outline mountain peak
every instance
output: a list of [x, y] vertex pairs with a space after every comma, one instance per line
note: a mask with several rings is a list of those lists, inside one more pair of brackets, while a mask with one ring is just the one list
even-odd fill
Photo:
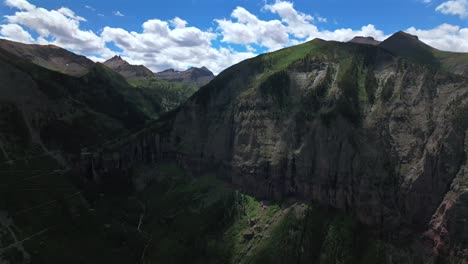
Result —
[[203, 66], [201, 68], [195, 67], [191, 67], [184, 71], [177, 71], [173, 69], [169, 69], [159, 72], [155, 74], [156, 77], [167, 81], [176, 81], [192, 83], [195, 82], [201, 86], [211, 81], [214, 77], [214, 75], [207, 67]]
[[120, 55], [116, 55], [114, 56], [110, 59], [104, 62], [104, 64], [109, 63], [114, 63], [125, 64], [129, 64], [128, 62], [123, 59], [122, 58]]
[[310, 42], [314, 43], [315, 41], [317, 43], [326, 42], [326, 40], [319, 38], [315, 37], [317, 38], [312, 39]]
[[109, 60], [123, 60], [120, 55], [116, 55], [114, 56]]
[[431, 47], [424, 43], [419, 40], [418, 36], [407, 33], [402, 31], [399, 31], [394, 34], [383, 41], [379, 46], [380, 46], [387, 49], [391, 51], [393, 50], [400, 49], [410, 49], [421, 48], [426, 49], [430, 48], [431, 50]]
[[104, 62], [103, 64], [113, 69], [114, 69], [119, 66], [125, 66], [130, 65], [128, 62], [123, 59], [122, 58], [120, 55], [115, 55], [110, 59]]
[[202, 68], [194, 67], [192, 67], [187, 70], [187, 72], [192, 72], [193, 75], [194, 73], [199, 76], [214, 76], [212, 72], [207, 68], [204, 66], [200, 67]]
[[105, 65], [115, 71], [119, 73], [128, 79], [144, 77], [152, 77], [155, 75], [149, 69], [142, 65], [132, 65], [126, 61], [120, 56], [119, 55], [115, 55], [115, 56], [108, 60], [103, 63]]
[[380, 41], [375, 40], [373, 37], [367, 36], [368, 37], [362, 36], [355, 36], [354, 38], [347, 42], [349, 42], [358, 44], [362, 44], [373, 45], [375, 46], [380, 44]]
[[395, 38], [409, 38], [415, 40], [419, 40], [418, 36], [410, 34], [406, 32], [402, 31], [399, 31], [397, 32], [390, 37], [390, 38], [394, 37]]
[[420, 41], [418, 37], [402, 31], [398, 31], [398, 32], [389, 37], [379, 44], [378, 46], [387, 50], [395, 54], [400, 56], [409, 58], [416, 61], [423, 63], [434, 64], [435, 60], [433, 53], [434, 49], [430, 46], [421, 41]]

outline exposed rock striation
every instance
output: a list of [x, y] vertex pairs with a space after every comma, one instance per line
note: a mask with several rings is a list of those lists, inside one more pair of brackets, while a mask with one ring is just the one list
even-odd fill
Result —
[[[396, 233], [396, 238], [406, 236], [409, 229], [413, 238], [423, 234], [426, 248], [436, 254], [454, 254], [463, 257], [468, 246], [467, 227], [467, 184], [468, 98], [467, 77], [450, 70], [438, 52], [406, 33], [398, 33], [377, 46], [332, 42], [317, 40], [244, 61], [224, 71], [174, 112], [134, 137], [106, 147], [83, 162], [82, 169], [86, 175], [113, 175], [109, 171], [123, 168], [128, 172], [143, 164], [156, 164], [161, 159], [175, 159], [195, 175], [208, 171], [214, 171], [243, 190], [261, 197], [274, 198], [296, 197], [353, 212], [362, 222], [378, 228], [385, 233]], [[397, 47], [410, 47], [412, 52], [398, 52]], [[432, 54], [429, 59], [421, 54]]]

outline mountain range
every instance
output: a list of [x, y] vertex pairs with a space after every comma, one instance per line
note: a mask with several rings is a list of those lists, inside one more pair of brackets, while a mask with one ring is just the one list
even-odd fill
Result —
[[[192, 68], [184, 72], [169, 70], [154, 74], [144, 66], [132, 66], [117, 56], [101, 64], [53, 46], [29, 45], [0, 41], [0, 79], [3, 84], [0, 97], [0, 169], [4, 174], [1, 184], [0, 223], [1, 261], [40, 263], [212, 263], [466, 263], [468, 259], [468, 86], [468, 55], [437, 50], [420, 41], [417, 36], [398, 32], [381, 42], [360, 36], [348, 42], [326, 41], [319, 39], [252, 58], [230, 67], [215, 77], [205, 68]], [[188, 94], [179, 91], [202, 84]]]
[[200, 87], [210, 82], [214, 77], [213, 73], [205, 67], [200, 68], [192, 67], [185, 71], [176, 71], [173, 69], [169, 69], [155, 74], [156, 77], [167, 81], [175, 82], [194, 83], [200, 86]]

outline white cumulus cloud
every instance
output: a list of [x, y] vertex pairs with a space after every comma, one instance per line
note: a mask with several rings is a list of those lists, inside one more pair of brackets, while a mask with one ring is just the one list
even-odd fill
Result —
[[264, 9], [269, 11], [280, 16], [282, 21], [287, 25], [287, 31], [293, 35], [298, 38], [305, 38], [317, 32], [318, 30], [316, 26], [311, 23], [315, 19], [310, 15], [299, 12], [295, 9], [292, 2], [284, 1], [276, 1], [273, 5], [265, 4]]
[[368, 36], [372, 37], [377, 40], [383, 40], [387, 37], [382, 30], [378, 30], [374, 25], [370, 24], [362, 27], [358, 30], [354, 30], [350, 28], [345, 28], [337, 29], [333, 31], [323, 30], [325, 31], [319, 31], [309, 36], [308, 40], [315, 38], [320, 38], [325, 40], [346, 41], [350, 41], [353, 37], [358, 36]]
[[16, 24], [7, 24], [5, 25], [0, 25], [0, 34], [8, 39], [21, 42], [28, 43], [32, 43], [34, 40], [30, 34], [30, 33], [26, 31], [20, 26]]
[[[276, 0], [275, 2], [266, 2], [260, 11], [258, 16], [241, 6], [236, 7], [228, 18], [212, 18], [217, 25], [217, 29], [202, 29], [189, 25], [189, 22], [179, 17], [168, 20], [153, 18], [142, 22], [140, 30], [132, 31], [119, 27], [104, 26], [100, 33], [82, 29], [81, 23], [86, 23], [86, 19], [67, 7], [62, 7], [56, 10], [49, 10], [32, 4], [25, 0], [5, 0], [4, 4], [11, 8], [11, 13], [5, 16], [5, 23], [0, 25], [0, 37], [28, 43], [54, 44], [88, 56], [97, 62], [112, 57], [116, 52], [108, 48], [111, 43], [120, 49], [118, 53], [133, 64], [142, 64], [157, 72], [169, 68], [182, 70], [192, 66], [198, 67], [205, 66], [217, 73], [238, 62], [257, 55], [258, 51], [266, 49], [272, 51], [316, 38], [339, 41], [348, 41], [356, 36], [371, 36], [378, 40], [383, 40], [389, 35], [372, 24], [364, 25], [360, 28], [338, 28], [331, 30], [320, 29], [316, 24], [326, 22], [326, 18], [299, 12], [291, 1]], [[421, 40], [436, 48], [452, 51], [468, 51], [468, 29], [455, 25], [443, 24], [437, 27], [426, 29], [408, 28], [406, 32], [420, 36]], [[462, 17], [466, 15], [466, 0], [451, 0], [438, 6], [437, 11]], [[271, 18], [266, 20], [259, 17], [266, 12]], [[235, 50], [230, 45], [237, 45]], [[87, 9], [94, 10], [90, 5]], [[239, 49], [238, 45], [244, 47]]]
[[[217, 19], [216, 21], [223, 37], [222, 42], [250, 45], [254, 44], [265, 47], [272, 51], [308, 40], [316, 38], [321, 38], [327, 40], [348, 41], [357, 35], [370, 36], [382, 41], [386, 36], [383, 31], [376, 29], [374, 25], [370, 24], [358, 30], [354, 30], [349, 28], [343, 28], [332, 31], [324, 30], [319, 30], [317, 26], [312, 23], [316, 20], [313, 16], [297, 11], [294, 7], [293, 3], [288, 1], [281, 1], [277, 0], [274, 4], [265, 4], [263, 10], [268, 11], [279, 16], [280, 20], [262, 20], [242, 7], [237, 7], [231, 14], [231, 20], [223, 19]], [[318, 17], [317, 22], [326, 22], [326, 18]]]
[[160, 71], [168, 68], [183, 69], [192, 66], [206, 66], [214, 72], [218, 73], [225, 68], [244, 59], [254, 56], [256, 54], [249, 52], [238, 52], [228, 48], [214, 48], [211, 42], [217, 37], [215, 33], [201, 30], [195, 27], [187, 27], [187, 22], [179, 18], [175, 18], [169, 21], [164, 21], [157, 19], [152, 19], [142, 23], [142, 32], [130, 32], [121, 28], [104, 27], [102, 34], [102, 38], [107, 42], [112, 42], [123, 51], [124, 56], [131, 62], [137, 64], [143, 64], [155, 71]]
[[[84, 30], [80, 29], [80, 22], [86, 21], [83, 17], [77, 16], [73, 11], [66, 7], [62, 7], [57, 10], [48, 10], [44, 8], [34, 6], [25, 0], [6, 0], [5, 4], [13, 8], [18, 9], [14, 14], [5, 16], [6, 19], [9, 24], [15, 24], [36, 32], [39, 36], [37, 42], [43, 43], [46, 42], [71, 49], [77, 52], [84, 53], [88, 53], [111, 54], [109, 49], [105, 47], [105, 43], [100, 36], [89, 30]], [[11, 34], [8, 36], [2, 32], [1, 34], [11, 38]], [[19, 36], [24, 39], [24, 33]], [[15, 39], [21, 41], [21, 39], [17, 38]], [[9, 26], [11, 31], [12, 26]]]
[[188, 23], [188, 22], [178, 17], [175, 17], [174, 19], [170, 21], [172, 26], [173, 25], [176, 28], [185, 28]]
[[272, 20], [266, 21], [258, 19], [257, 17], [242, 7], [238, 7], [232, 12], [231, 17], [237, 21], [222, 19], [216, 19], [216, 21], [223, 37], [222, 40], [223, 42], [239, 44], [251, 44], [255, 43], [273, 50], [281, 48], [285, 46], [289, 43], [289, 38], [286, 27], [278, 20]]
[[458, 26], [447, 24], [443, 24], [435, 28], [426, 30], [411, 27], [405, 31], [411, 34], [416, 35], [423, 41], [433, 47], [443, 50], [447, 51], [464, 52], [468, 52], [468, 28], [462, 28]]
[[77, 21], [85, 21], [87, 20], [82, 17], [75, 15], [75, 13], [71, 10], [70, 9], [65, 7], [62, 7], [56, 11], [60, 13], [64, 16]]
[[468, 1], [466, 0], [450, 0], [452, 1], [447, 1], [443, 3], [436, 7], [436, 11], [440, 12], [444, 14], [452, 15], [456, 15], [462, 18], [466, 17], [468, 14]]
[[29, 11], [35, 9], [36, 7], [28, 2], [29, 1], [23, 0], [6, 0], [5, 3], [7, 6], [20, 9], [21, 10], [25, 10]]

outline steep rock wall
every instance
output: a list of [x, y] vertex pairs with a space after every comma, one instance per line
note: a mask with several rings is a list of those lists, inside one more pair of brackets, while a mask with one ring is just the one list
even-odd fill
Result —
[[310, 55], [294, 61], [281, 69], [273, 68], [275, 58], [263, 56], [248, 60], [229, 69], [200, 91], [166, 120], [164, 133], [156, 126], [99, 152], [86, 161], [83, 168], [93, 175], [109, 174], [114, 169], [126, 172], [142, 164], [157, 164], [158, 159], [175, 159], [195, 175], [208, 171], [214, 171], [243, 190], [261, 197], [272, 198], [298, 197], [353, 212], [365, 223], [394, 231], [408, 228], [416, 233], [426, 231], [428, 247], [437, 252], [451, 248], [467, 248], [467, 237], [459, 233], [466, 229], [466, 162], [466, 139], [468, 119], [466, 108], [468, 100], [467, 78], [450, 74], [431, 66], [408, 62], [378, 48], [352, 46], [354, 55], [344, 57], [335, 49], [325, 55]]

